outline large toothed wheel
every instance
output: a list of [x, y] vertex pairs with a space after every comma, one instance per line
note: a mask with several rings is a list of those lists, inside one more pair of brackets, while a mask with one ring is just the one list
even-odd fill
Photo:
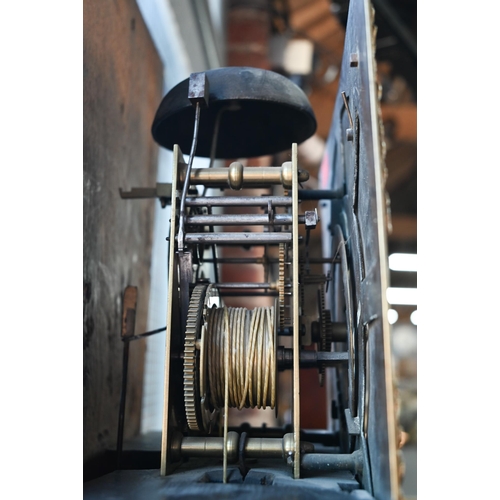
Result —
[[[320, 322], [320, 341], [319, 350], [328, 352], [331, 351], [332, 343], [332, 323], [330, 310], [326, 310], [325, 291], [325, 287], [322, 283], [318, 295], [319, 318]], [[324, 384], [325, 374], [326, 367], [324, 363], [319, 366], [319, 380], [321, 388]]]
[[204, 429], [199, 403], [200, 399], [199, 386], [199, 372], [198, 368], [200, 360], [200, 354], [196, 344], [200, 340], [203, 317], [203, 310], [207, 288], [207, 285], [197, 285], [194, 289], [191, 296], [188, 312], [186, 327], [184, 349], [184, 398], [186, 418], [189, 429], [194, 431], [198, 431]]
[[281, 330], [283, 330], [285, 326], [285, 259], [286, 255], [285, 248], [285, 244], [281, 243], [279, 245], [279, 277], [278, 281], [279, 303], [279, 325]]

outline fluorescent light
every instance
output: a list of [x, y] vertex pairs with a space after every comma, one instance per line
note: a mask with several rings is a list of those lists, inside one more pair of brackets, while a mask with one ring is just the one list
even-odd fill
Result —
[[394, 253], [389, 256], [389, 269], [396, 271], [404, 271], [417, 272], [417, 254]]
[[415, 325], [416, 327], [417, 323], [417, 310], [416, 310], [411, 313], [410, 318], [411, 323]]
[[394, 309], [389, 309], [388, 312], [388, 321], [391, 325], [397, 322], [399, 316], [397, 311]]
[[283, 64], [284, 69], [289, 73], [295, 75], [307, 75], [311, 73], [312, 69], [314, 46], [310, 40], [304, 39], [296, 39], [288, 41], [284, 51]]
[[401, 305], [417, 305], [417, 288], [396, 288], [392, 287], [387, 289], [386, 294], [387, 300], [390, 305], [398, 304]]

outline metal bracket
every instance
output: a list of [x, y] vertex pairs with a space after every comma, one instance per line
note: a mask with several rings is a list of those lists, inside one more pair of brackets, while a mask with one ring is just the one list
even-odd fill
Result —
[[201, 107], [208, 107], [209, 103], [209, 84], [206, 72], [200, 72], [196, 73], [191, 73], [189, 80], [188, 97], [194, 107], [198, 102]]
[[129, 191], [125, 191], [119, 188], [120, 196], [123, 199], [138, 199], [159, 198], [162, 208], [164, 208], [169, 204], [171, 204], [172, 190], [172, 183], [157, 183], [155, 188], [133, 188]]
[[348, 429], [348, 433], [351, 435], [359, 435], [361, 432], [359, 417], [354, 417], [353, 419], [350, 409], [345, 409], [345, 413], [346, 421]]
[[316, 228], [317, 224], [320, 220], [318, 214], [317, 209], [313, 210], [315, 211], [305, 211], [304, 216], [305, 214], [305, 225], [307, 229], [312, 229]]

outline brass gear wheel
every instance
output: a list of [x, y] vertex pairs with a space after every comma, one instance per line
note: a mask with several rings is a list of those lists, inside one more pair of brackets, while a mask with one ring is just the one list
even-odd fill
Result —
[[320, 351], [326, 351], [327, 344], [326, 337], [326, 316], [325, 305], [326, 303], [325, 298], [325, 294], [324, 285], [321, 285], [320, 290], [320, 332], [321, 340]]
[[187, 423], [190, 430], [195, 431], [203, 430], [203, 423], [200, 412], [199, 376], [197, 371], [199, 356], [196, 345], [203, 320], [203, 311], [207, 285], [197, 285], [194, 289], [191, 295], [188, 311], [186, 326], [184, 348], [184, 397], [185, 411]]
[[[332, 341], [333, 343], [332, 334], [332, 324], [330, 310], [326, 310], [325, 289], [325, 285], [322, 284], [319, 291], [320, 323], [320, 351], [331, 351]], [[324, 384], [325, 372], [326, 368], [324, 364], [321, 364], [319, 368], [319, 379], [321, 388]]]
[[279, 325], [281, 330], [283, 330], [285, 326], [285, 256], [286, 258], [285, 244], [280, 242], [279, 247], [279, 276], [278, 281], [279, 303]]

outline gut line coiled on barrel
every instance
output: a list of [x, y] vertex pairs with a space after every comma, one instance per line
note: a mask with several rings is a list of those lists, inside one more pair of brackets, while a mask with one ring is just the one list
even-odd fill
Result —
[[225, 356], [226, 336], [229, 332], [228, 381], [228, 407], [241, 409], [246, 408], [274, 408], [276, 403], [276, 350], [275, 327], [275, 309], [271, 307], [261, 307], [253, 309], [220, 307], [211, 309], [207, 326], [208, 373], [211, 401], [214, 408], [219, 409], [224, 408], [225, 368]]

